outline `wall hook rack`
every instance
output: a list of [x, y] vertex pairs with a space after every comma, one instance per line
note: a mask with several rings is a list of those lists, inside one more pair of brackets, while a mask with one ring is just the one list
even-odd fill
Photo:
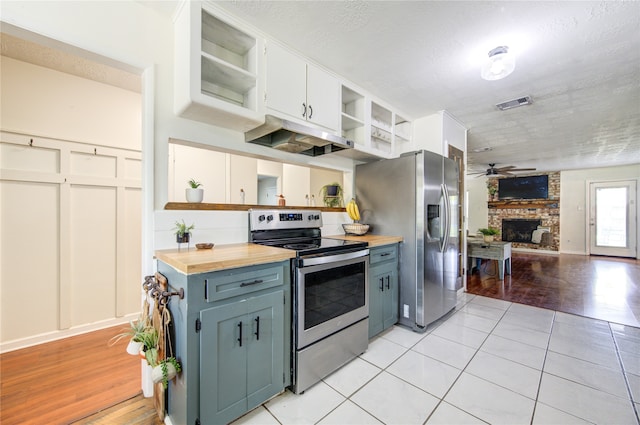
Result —
[[184, 290], [182, 287], [177, 291], [168, 291], [168, 283], [166, 277], [159, 273], [155, 273], [157, 274], [146, 276], [142, 286], [146, 293], [152, 298], [156, 299], [159, 305], [163, 306], [167, 304], [172, 296], [177, 296], [182, 300], [184, 297]]

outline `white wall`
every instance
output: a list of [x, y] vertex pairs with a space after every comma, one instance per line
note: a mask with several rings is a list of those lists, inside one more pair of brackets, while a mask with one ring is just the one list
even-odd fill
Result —
[[466, 188], [468, 199], [467, 210], [468, 208], [468, 215], [467, 228], [470, 236], [474, 236], [479, 228], [486, 228], [488, 225], [488, 194], [486, 184], [487, 178], [483, 176], [477, 178], [473, 177], [466, 179]]
[[[640, 180], [640, 164], [626, 166], [598, 168], [594, 169], [565, 171], [561, 172], [560, 189], [560, 251], [566, 253], [585, 254], [589, 251], [587, 245], [588, 195], [589, 182], [623, 180]], [[640, 230], [635, 240], [640, 241]], [[640, 192], [636, 198], [640, 200]], [[639, 193], [640, 187], [637, 183]]]
[[[466, 153], [467, 139], [467, 130], [459, 121], [446, 111], [441, 111], [442, 119], [442, 128], [443, 148], [444, 156], [448, 156], [448, 146], [452, 146]], [[466, 160], [466, 154], [465, 156], [465, 162]]]
[[413, 128], [411, 148], [404, 151], [425, 150], [444, 155], [443, 135], [442, 114], [440, 113], [436, 113], [431, 115], [417, 119], [413, 121]]
[[404, 151], [417, 150], [427, 150], [448, 157], [448, 146], [454, 146], [466, 153], [467, 135], [467, 130], [459, 121], [446, 111], [440, 111], [431, 115], [419, 118], [413, 121], [413, 128], [411, 148]]
[[[566, 253], [586, 255], [587, 251], [587, 225], [588, 215], [586, 210], [588, 183], [592, 181], [602, 181], [639, 179], [640, 173], [640, 163], [635, 165], [589, 169], [561, 171], [560, 176], [560, 253]], [[472, 235], [479, 228], [486, 227], [488, 214], [486, 181], [485, 177], [467, 179], [467, 188], [469, 200], [469, 231]], [[640, 233], [636, 239], [640, 240]]]
[[168, 202], [186, 202], [185, 189], [189, 187], [187, 181], [194, 179], [201, 184], [204, 191], [203, 202], [208, 203], [225, 203], [227, 198], [227, 154], [215, 151], [171, 143], [169, 147], [169, 155]]
[[0, 113], [2, 130], [19, 133], [44, 136], [64, 140], [82, 142], [90, 141], [95, 144], [126, 149], [141, 150], [141, 99], [140, 94], [27, 63], [3, 56], [0, 64], [1, 68], [0, 79], [2, 106]]

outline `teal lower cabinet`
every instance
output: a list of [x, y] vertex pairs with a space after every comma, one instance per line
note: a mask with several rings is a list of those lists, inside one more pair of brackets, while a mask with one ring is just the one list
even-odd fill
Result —
[[228, 422], [242, 415], [283, 390], [283, 358], [284, 354], [283, 327], [283, 290], [204, 310], [200, 314], [202, 326], [200, 336], [200, 391], [201, 397], [200, 420], [201, 424], [220, 424]]
[[398, 302], [399, 296], [398, 273], [398, 248], [397, 244], [393, 244], [370, 248], [369, 293], [369, 339], [397, 323], [399, 308]]
[[190, 275], [185, 275], [158, 261], [158, 271], [167, 277], [171, 291], [184, 288], [185, 294], [183, 300], [173, 296], [169, 304], [174, 324], [174, 351], [184, 370], [168, 387], [167, 413], [173, 425], [222, 424], [228, 423], [280, 393], [290, 384], [291, 293], [290, 288], [290, 263], [285, 261], [275, 263]]

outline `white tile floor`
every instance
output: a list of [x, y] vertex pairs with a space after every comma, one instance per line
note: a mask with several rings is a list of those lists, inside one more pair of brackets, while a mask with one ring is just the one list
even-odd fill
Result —
[[235, 424], [583, 424], [640, 424], [640, 329], [464, 293], [456, 310], [421, 334], [396, 326], [372, 340], [366, 352], [301, 395], [286, 392], [239, 419]]

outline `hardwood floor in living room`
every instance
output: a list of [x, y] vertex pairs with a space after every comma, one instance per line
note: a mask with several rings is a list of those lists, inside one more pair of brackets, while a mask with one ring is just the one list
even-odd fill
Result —
[[[153, 399], [142, 397], [140, 390], [140, 360], [125, 351], [126, 340], [113, 347], [107, 347], [107, 341], [121, 330], [119, 326], [6, 353], [0, 355], [1, 404], [0, 421], [3, 425], [19, 424], [152, 425], [162, 424], [153, 407]], [[502, 282], [497, 277], [495, 262], [484, 261], [480, 269], [468, 277], [468, 292], [474, 294], [640, 327], [640, 260], [570, 255], [552, 255], [521, 253], [513, 253], [512, 275], [506, 275]]]
[[512, 253], [512, 275], [506, 275], [502, 282], [498, 278], [496, 261], [484, 260], [479, 269], [467, 276], [467, 292], [474, 294], [578, 315], [632, 326], [640, 327], [640, 261], [633, 259], [611, 257], [564, 254], [538, 254], [516, 252]]

